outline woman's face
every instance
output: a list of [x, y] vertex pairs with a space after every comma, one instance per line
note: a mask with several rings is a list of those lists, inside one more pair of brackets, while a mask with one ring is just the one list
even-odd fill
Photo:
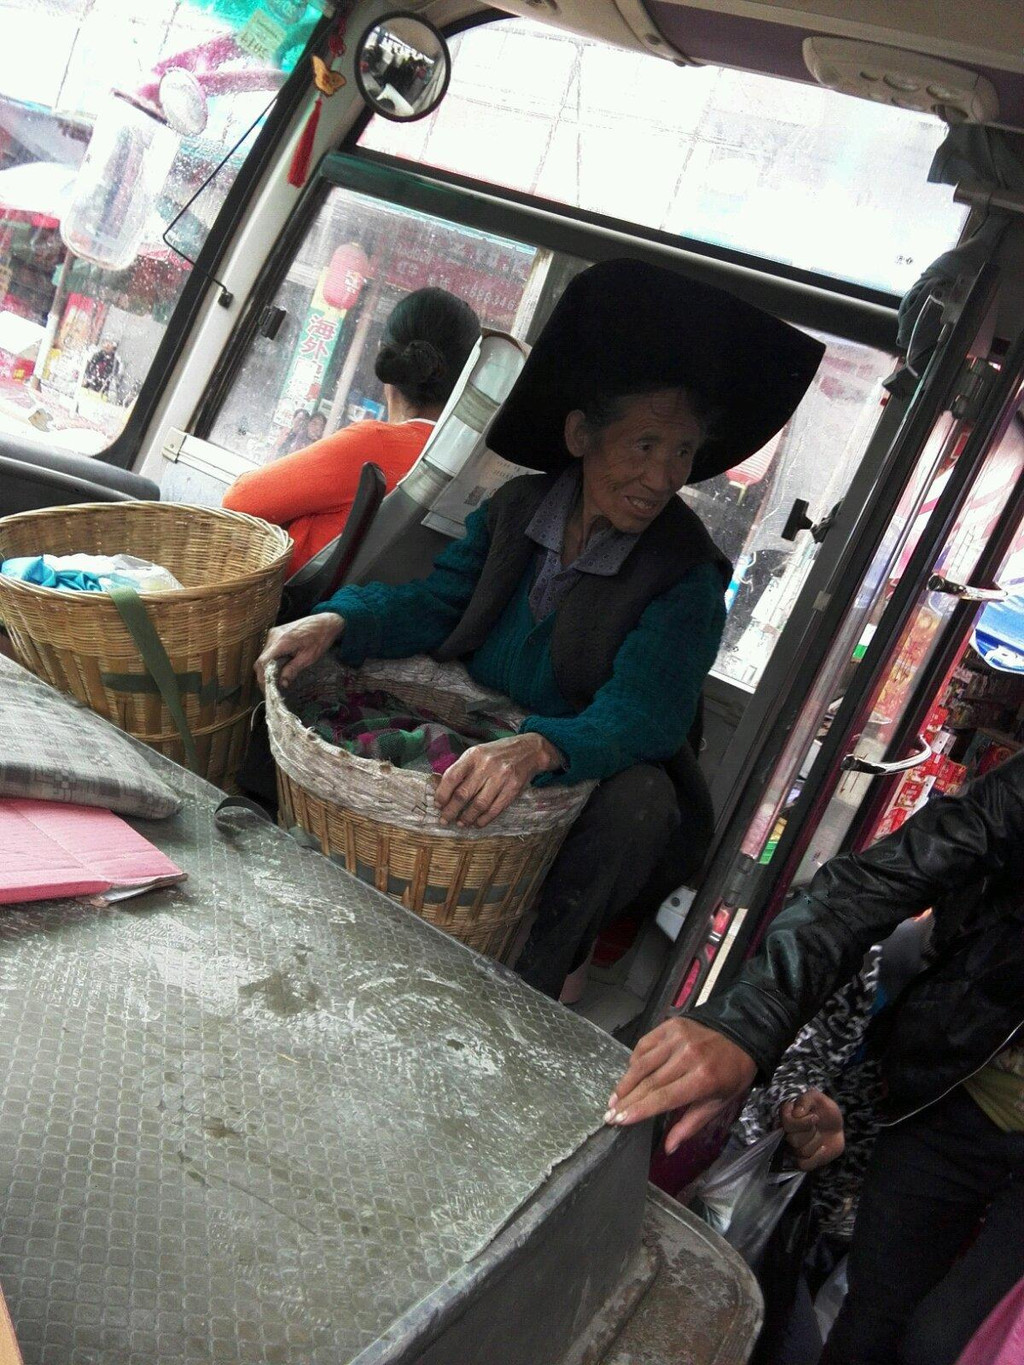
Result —
[[659, 514], [690, 477], [694, 458], [703, 438], [703, 428], [693, 413], [685, 392], [676, 388], [619, 399], [617, 417], [605, 427], [591, 430], [581, 410], [570, 413], [566, 421], [566, 442], [571, 454], [582, 460], [584, 521], [589, 526], [598, 517], [603, 517], [618, 530], [634, 534], [643, 531]]

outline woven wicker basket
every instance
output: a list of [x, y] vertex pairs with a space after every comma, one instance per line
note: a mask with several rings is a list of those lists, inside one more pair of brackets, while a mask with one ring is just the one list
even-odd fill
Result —
[[[184, 586], [185, 590], [140, 596], [175, 673], [186, 720], [194, 738], [200, 774], [217, 785], [230, 785], [245, 748], [248, 718], [255, 700], [254, 661], [277, 613], [292, 543], [284, 531], [253, 517], [211, 508], [144, 502], [63, 506], [0, 518], [0, 559], [46, 553], [131, 554], [165, 566]], [[34, 672], [174, 760], [186, 761], [181, 737], [115, 605], [108, 595], [43, 588], [0, 575], [0, 619], [9, 631], [21, 661]]]
[[[499, 958], [507, 952], [569, 828], [591, 793], [594, 783], [528, 789], [486, 830], [451, 829], [439, 824], [433, 797], [437, 777], [350, 755], [306, 729], [285, 703], [270, 669], [266, 687], [267, 723], [278, 775], [281, 823], [307, 831], [327, 854], [353, 874], [478, 951]], [[356, 686], [386, 689], [411, 705], [425, 708], [456, 729], [483, 713], [513, 729], [524, 717], [507, 698], [476, 686], [460, 665], [441, 665], [422, 657], [398, 661], [369, 660], [361, 669], [349, 669], [329, 657], [316, 666], [319, 683], [325, 671], [336, 679], [339, 694]], [[293, 682], [288, 699], [294, 706], [313, 677], [313, 670]]]

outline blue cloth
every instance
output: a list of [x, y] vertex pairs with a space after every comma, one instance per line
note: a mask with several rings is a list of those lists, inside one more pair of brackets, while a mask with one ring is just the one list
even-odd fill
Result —
[[[534, 708], [520, 730], [543, 734], [565, 757], [565, 770], [535, 778], [536, 785], [607, 778], [638, 763], [665, 761], [680, 750], [691, 727], [704, 678], [714, 661], [725, 620], [722, 581], [714, 564], [702, 564], [689, 571], [674, 588], [651, 602], [618, 651], [612, 676], [583, 711], [575, 714], [556, 686], [550, 647], [555, 614], [535, 623], [529, 604], [534, 569], [527, 572], [484, 646], [464, 662], [475, 681], [505, 693], [525, 709]], [[400, 585], [373, 584], [343, 588], [315, 609], [343, 615], [347, 626], [336, 648], [341, 660], [357, 667], [368, 657], [399, 658], [438, 649], [460, 619], [471, 598], [491, 546], [486, 505], [467, 517], [465, 537], [445, 547], [427, 578]]]
[[78, 570], [63, 569], [56, 571], [46, 564], [42, 556], [9, 558], [0, 565], [0, 572], [7, 576], [36, 585], [51, 588], [97, 592], [105, 591], [98, 575]]

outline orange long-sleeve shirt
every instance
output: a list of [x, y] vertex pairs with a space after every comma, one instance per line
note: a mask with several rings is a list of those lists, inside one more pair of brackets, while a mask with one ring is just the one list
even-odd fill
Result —
[[221, 503], [225, 508], [254, 515], [286, 528], [295, 543], [289, 574], [295, 572], [342, 531], [352, 506], [363, 464], [372, 461], [382, 468], [389, 493], [414, 464], [434, 426], [427, 420], [417, 419], [395, 425], [367, 419], [342, 429], [301, 450], [240, 477], [226, 492]]

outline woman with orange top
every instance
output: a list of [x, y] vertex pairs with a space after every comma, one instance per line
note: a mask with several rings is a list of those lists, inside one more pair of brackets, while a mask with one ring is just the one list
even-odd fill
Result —
[[389, 493], [417, 460], [480, 333], [479, 319], [467, 303], [441, 288], [426, 288], [409, 294], [397, 304], [387, 321], [375, 365], [376, 377], [383, 383], [389, 420], [357, 422], [239, 478], [224, 495], [223, 507], [254, 515], [286, 528], [296, 545], [289, 571], [294, 573], [343, 530], [353, 502], [363, 464], [373, 461], [383, 470]]

